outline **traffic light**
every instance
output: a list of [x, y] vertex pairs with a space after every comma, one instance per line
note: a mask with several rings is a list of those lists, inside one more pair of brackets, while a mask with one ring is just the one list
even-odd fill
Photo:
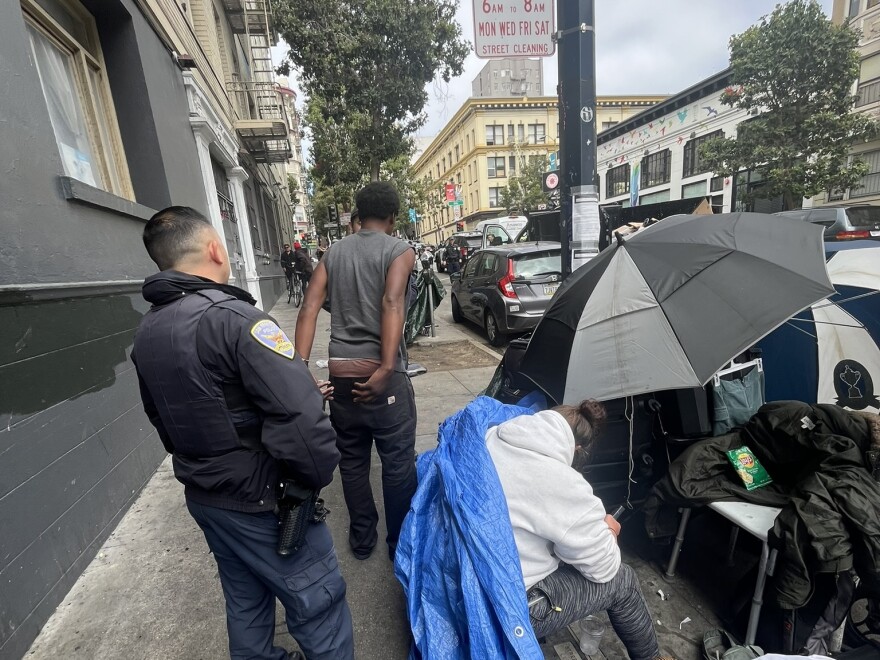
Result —
[[457, 222], [456, 225], [456, 231], [461, 232], [463, 232], [465, 228], [464, 222]]
[[328, 217], [330, 223], [334, 224], [338, 222], [338, 212], [336, 204], [331, 204], [333, 205], [328, 205]]

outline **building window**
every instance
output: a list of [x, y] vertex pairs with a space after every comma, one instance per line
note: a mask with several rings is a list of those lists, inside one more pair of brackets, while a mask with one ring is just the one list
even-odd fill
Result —
[[546, 141], [546, 124], [530, 124], [528, 127], [528, 133], [529, 141], [534, 144], [545, 143]]
[[489, 208], [495, 208], [500, 207], [501, 187], [491, 187], [488, 189], [489, 195]]
[[660, 191], [640, 196], [639, 201], [639, 205], [645, 205], [665, 202], [670, 200], [670, 189]]
[[606, 176], [606, 197], [609, 198], [629, 193], [630, 189], [630, 166], [628, 163], [609, 170]]
[[468, 164], [468, 182], [469, 184], [473, 182], [473, 178], [472, 173], [471, 164]]
[[880, 150], [859, 154], [857, 157], [868, 165], [868, 174], [861, 179], [859, 183], [850, 190], [850, 198], [855, 198], [876, 195], [880, 192]]
[[667, 149], [644, 157], [641, 163], [641, 188], [647, 188], [668, 183], [671, 176], [671, 151]]
[[707, 193], [707, 181], [700, 181], [682, 186], [681, 199], [688, 199], [692, 198], [705, 197]]
[[849, 5], [848, 17], [851, 18], [855, 17], [859, 12], [861, 0], [850, 0]]
[[880, 4], [880, 0], [868, 0], [867, 5], [867, 9], [870, 9]]
[[683, 177], [688, 177], [703, 173], [708, 171], [700, 156], [700, 147], [707, 142], [716, 138], [724, 137], [723, 130], [717, 130], [709, 134], [691, 139], [685, 144], [684, 153]]
[[506, 176], [505, 167], [505, 157], [487, 157], [488, 171], [488, 178], [501, 178]]
[[508, 124], [507, 129], [507, 135], [508, 143], [513, 144], [515, 141], [514, 134], [515, 136], [514, 129], [515, 131], [514, 126], [513, 124]]
[[132, 191], [111, 95], [107, 81], [98, 37], [93, 18], [76, 3], [62, 3], [56, 10], [66, 18], [64, 27], [50, 17], [48, 12], [29, 2], [24, 6], [28, 37], [59, 151], [65, 175], [119, 196], [134, 199]]
[[516, 157], [514, 156], [510, 156], [509, 159], [509, 171], [511, 175], [515, 174], [516, 170]]
[[601, 127], [602, 130], [607, 130], [617, 125], [620, 122], [613, 120], [609, 120], [611, 121], [606, 121], [602, 122]]
[[466, 151], [470, 152], [470, 135], [466, 135]]
[[458, 145], [457, 144], [454, 148], [455, 154], [455, 160], [456, 164], [459, 160], [460, 156], [460, 149]]
[[710, 192], [722, 192], [724, 188], [724, 177], [720, 176], [716, 176], [711, 179], [709, 188]]
[[488, 146], [503, 145], [504, 141], [503, 126], [497, 125], [488, 125], [486, 128], [486, 143]]
[[446, 160], [445, 156], [442, 160], [442, 169], [444, 173], [447, 169], [446, 162]]

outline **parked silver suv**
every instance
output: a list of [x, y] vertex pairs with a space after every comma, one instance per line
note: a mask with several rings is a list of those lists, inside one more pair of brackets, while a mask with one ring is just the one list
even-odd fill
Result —
[[824, 236], [826, 241], [839, 241], [863, 239], [880, 240], [880, 206], [861, 205], [863, 206], [829, 206], [780, 212], [774, 215], [790, 217], [825, 226]]

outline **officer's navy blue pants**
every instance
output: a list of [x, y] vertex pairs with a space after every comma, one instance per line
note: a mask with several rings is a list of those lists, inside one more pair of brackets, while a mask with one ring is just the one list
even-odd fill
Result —
[[352, 393], [353, 383], [368, 379], [330, 377], [334, 388], [334, 399], [330, 402], [331, 420], [337, 435], [337, 446], [341, 456], [339, 466], [344, 495], [350, 518], [350, 544], [355, 554], [368, 554], [376, 544], [378, 516], [370, 482], [373, 441], [382, 464], [382, 483], [388, 546], [391, 556], [395, 551], [401, 528], [417, 486], [415, 459], [416, 406], [411, 382], [406, 373], [394, 373], [391, 378], [386, 393], [369, 403], [354, 403]]
[[203, 531], [209, 547], [215, 556], [226, 603], [230, 655], [233, 660], [287, 660], [288, 652], [274, 645], [276, 597], [285, 608], [287, 627], [308, 660], [353, 660], [353, 639], [351, 615], [345, 598], [346, 586], [339, 570], [331, 536], [324, 523], [310, 525], [304, 546], [291, 557], [277, 556], [278, 520], [274, 513], [242, 513], [203, 505], [187, 500], [188, 509]]

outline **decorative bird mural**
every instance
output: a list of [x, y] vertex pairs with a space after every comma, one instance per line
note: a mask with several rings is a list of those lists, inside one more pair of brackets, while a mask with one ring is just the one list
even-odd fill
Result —
[[713, 118], [717, 117], [718, 113], [717, 109], [713, 108], [710, 106], [703, 106], [702, 110], [703, 109], [707, 111], [707, 118]]

